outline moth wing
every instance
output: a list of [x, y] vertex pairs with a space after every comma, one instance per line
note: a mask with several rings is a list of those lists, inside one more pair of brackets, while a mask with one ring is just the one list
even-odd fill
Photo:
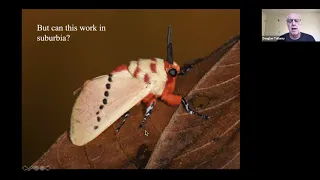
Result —
[[84, 145], [96, 138], [99, 135], [119, 118], [149, 94], [151, 88], [149, 84], [135, 78], [127, 71], [122, 71], [115, 73], [109, 78], [109, 75], [100, 76], [89, 81], [85, 84], [76, 100], [72, 110], [70, 132], [70, 138], [73, 144], [80, 146]]

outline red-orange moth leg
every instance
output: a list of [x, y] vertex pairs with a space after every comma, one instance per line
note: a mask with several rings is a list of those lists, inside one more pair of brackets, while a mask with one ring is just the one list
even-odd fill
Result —
[[186, 111], [190, 114], [194, 114], [201, 117], [203, 119], [208, 119], [209, 117], [205, 115], [199, 113], [191, 109], [187, 101], [181, 96], [176, 95], [172, 94], [163, 94], [161, 98], [164, 101], [168, 103], [168, 104], [173, 106], [178, 105], [181, 103], [183, 104]]
[[161, 98], [161, 99], [169, 104], [169, 105], [174, 106], [181, 104], [182, 98], [181, 96], [173, 94], [163, 94]]

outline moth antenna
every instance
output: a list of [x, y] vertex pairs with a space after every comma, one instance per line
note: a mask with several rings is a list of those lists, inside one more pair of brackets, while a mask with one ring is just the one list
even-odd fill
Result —
[[172, 30], [170, 24], [168, 27], [167, 43], [167, 60], [169, 64], [173, 64], [173, 59], [172, 44]]

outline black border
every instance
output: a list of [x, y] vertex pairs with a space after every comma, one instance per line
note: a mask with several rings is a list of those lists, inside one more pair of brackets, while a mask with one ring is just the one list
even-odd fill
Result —
[[[252, 45], [258, 46], [257, 53], [251, 51], [252, 55], [245, 56], [245, 60], [241, 57], [242, 60], [255, 65], [251, 67], [245, 63], [241, 64], [243, 68], [255, 68], [252, 74], [256, 77], [245, 77], [246, 73], [241, 72], [242, 76], [246, 82], [250, 80], [255, 81], [250, 86], [243, 88], [242, 97], [245, 98], [247, 93], [253, 93], [254, 110], [249, 110], [249, 106], [241, 104], [241, 109], [243, 113], [249, 114], [251, 120], [250, 125], [251, 130], [245, 129], [244, 141], [251, 140], [251, 142], [246, 143], [240, 142], [247, 147], [255, 146], [257, 150], [253, 152], [245, 150], [246, 157], [251, 155], [246, 153], [252, 153], [255, 158], [260, 161], [259, 165], [266, 170], [280, 170], [298, 166], [305, 163], [298, 162], [305, 158], [305, 149], [298, 141], [302, 142], [302, 136], [308, 134], [311, 129], [309, 122], [310, 118], [307, 115], [311, 110], [310, 106], [317, 92], [315, 82], [318, 82], [316, 59], [319, 59], [320, 42], [262, 42], [261, 39], [253, 38], [258, 42], [252, 42]], [[254, 32], [255, 37], [261, 36], [261, 27]], [[247, 39], [248, 45], [242, 48], [244, 53], [249, 53], [249, 43]], [[309, 5], [310, 9], [317, 9], [316, 6]], [[247, 136], [248, 134], [255, 136], [252, 140]], [[292, 9], [309, 9], [301, 7]], [[247, 31], [242, 31], [243, 35]], [[282, 9], [291, 9], [287, 7]], [[281, 8], [272, 8], [276, 10]], [[260, 14], [262, 10], [259, 10]]]
[[[261, 8], [248, 6], [244, 3], [240, 11], [241, 15], [241, 89], [242, 93], [241, 110], [242, 127], [243, 131], [241, 141], [241, 170], [248, 169], [250, 174], [254, 174], [258, 169], [270, 171], [275, 169], [297, 164], [296, 163], [289, 152], [297, 150], [297, 129], [301, 130], [303, 125], [302, 120], [308, 121], [309, 119], [303, 118], [303, 110], [308, 107], [304, 106], [300, 101], [307, 99], [307, 95], [311, 96], [312, 92], [309, 88], [313, 88], [315, 83], [309, 83], [308, 89], [303, 88], [307, 81], [313, 82], [317, 82], [317, 67], [314, 62], [319, 58], [320, 42], [316, 43], [279, 43], [261, 42]], [[2, 76], [7, 87], [2, 89], [8, 90], [2, 95], [9, 100], [7, 104], [8, 112], [8, 118], [3, 118], [3, 121], [8, 122], [8, 126], [2, 125], [6, 127], [10, 127], [14, 126], [14, 131], [8, 128], [9, 133], [3, 136], [6, 147], [13, 147], [8, 149], [12, 154], [7, 156], [12, 164], [8, 167], [22, 172], [21, 165], [21, 110], [20, 106], [21, 100], [21, 52], [21, 7], [14, 11], [16, 20], [12, 21], [14, 24], [11, 29], [18, 31], [14, 35], [4, 38], [10, 38], [7, 42], [17, 41], [17, 50], [12, 52], [5, 63], [13, 63], [6, 66], [14, 69]], [[198, 170], [194, 171], [184, 170], [170, 170], [171, 174], [169, 177], [166, 170], [137, 170], [131, 171], [127, 169], [125, 173], [120, 170], [108, 170], [104, 171], [96, 170], [72, 170], [71, 173], [84, 175], [91, 171], [96, 173], [103, 172], [107, 175], [114, 173], [116, 179], [121, 175], [131, 175], [131, 172], [135, 173], [145, 172], [153, 178], [157, 177], [150, 172], [154, 172], [169, 178], [181, 178], [189, 176], [194, 172], [197, 173], [196, 178], [201, 178], [207, 173], [218, 172], [214, 170]], [[188, 4], [184, 1], [180, 8], [204, 8], [223, 9], [215, 2], [211, 2], [212, 6]], [[59, 172], [65, 172], [65, 170], [52, 170], [47, 172], [26, 172], [23, 174], [45, 174]], [[139, 8], [137, 2], [130, 4], [122, 2], [125, 8]], [[240, 5], [229, 2], [225, 2], [230, 5], [223, 7], [228, 9], [240, 8]], [[14, 137], [13, 140], [5, 139], [9, 137]], [[143, 178], [140, 173], [136, 178]], [[55, 4], [61, 4], [57, 2], [49, 2]], [[106, 8], [117, 7], [111, 5]], [[222, 172], [236, 172], [227, 170]], [[13, 115], [16, 121], [11, 120]], [[107, 176], [102, 176], [102, 178], [110, 178]], [[309, 7], [315, 8], [310, 3]], [[297, 159], [297, 154], [293, 156]], [[298, 133], [302, 135], [303, 131]]]

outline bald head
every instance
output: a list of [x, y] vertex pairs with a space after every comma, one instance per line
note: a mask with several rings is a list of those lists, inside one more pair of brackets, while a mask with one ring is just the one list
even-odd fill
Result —
[[301, 16], [299, 14], [295, 13], [292, 13], [288, 15], [286, 20], [288, 29], [289, 31], [290, 36], [295, 37], [297, 37], [297, 39], [300, 35], [300, 30]]

